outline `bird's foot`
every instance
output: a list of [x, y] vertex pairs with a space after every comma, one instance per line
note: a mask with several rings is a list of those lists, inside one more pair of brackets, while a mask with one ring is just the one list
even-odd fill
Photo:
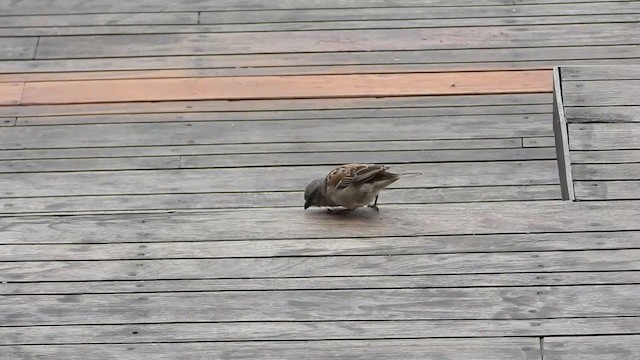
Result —
[[379, 212], [379, 209], [377, 205], [376, 204], [372, 204], [367, 206], [370, 208], [371, 208], [377, 212]]

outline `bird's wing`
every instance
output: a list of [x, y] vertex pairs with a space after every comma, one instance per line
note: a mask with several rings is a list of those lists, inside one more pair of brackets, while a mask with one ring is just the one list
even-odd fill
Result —
[[354, 184], [364, 182], [370, 179], [376, 175], [387, 170], [388, 166], [373, 164], [368, 164], [352, 163], [340, 166], [332, 170], [326, 177], [325, 181], [328, 188], [332, 187], [336, 189], [340, 189], [345, 188]]

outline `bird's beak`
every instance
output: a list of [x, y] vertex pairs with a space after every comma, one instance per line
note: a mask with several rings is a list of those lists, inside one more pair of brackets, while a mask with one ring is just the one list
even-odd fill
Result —
[[304, 208], [305, 210], [311, 206], [312, 205], [308, 202], [305, 202]]

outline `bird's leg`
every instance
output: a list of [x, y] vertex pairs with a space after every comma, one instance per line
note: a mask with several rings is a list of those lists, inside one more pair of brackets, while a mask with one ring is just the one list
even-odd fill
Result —
[[369, 207], [375, 210], [375, 211], [379, 211], [379, 209], [377, 205], [378, 195], [377, 195], [375, 199], [373, 204], [372, 205], [368, 205], [368, 207]]

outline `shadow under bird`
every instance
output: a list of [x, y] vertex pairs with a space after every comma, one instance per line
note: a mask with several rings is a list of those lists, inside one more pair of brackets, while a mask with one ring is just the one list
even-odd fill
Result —
[[400, 174], [389, 172], [389, 167], [384, 165], [372, 164], [351, 163], [336, 167], [323, 178], [313, 180], [306, 187], [304, 196], [305, 202], [304, 208], [314, 207], [329, 207], [329, 212], [337, 212], [330, 207], [342, 207], [344, 211], [351, 211], [364, 206], [368, 206], [378, 211], [377, 203], [379, 192], [405, 175], [420, 175], [420, 173], [410, 173]]

